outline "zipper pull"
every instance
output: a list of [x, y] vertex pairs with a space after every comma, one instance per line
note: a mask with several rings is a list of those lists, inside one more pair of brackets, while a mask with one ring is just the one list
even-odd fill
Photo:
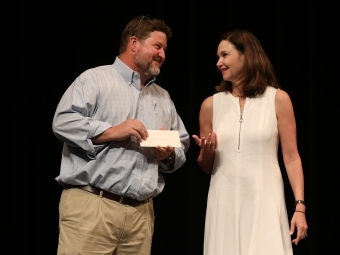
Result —
[[243, 122], [243, 118], [241, 113], [239, 122], [242, 123]]

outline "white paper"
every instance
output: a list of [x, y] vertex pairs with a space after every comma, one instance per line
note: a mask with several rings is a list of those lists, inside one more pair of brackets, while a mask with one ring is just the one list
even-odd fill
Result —
[[168, 146], [175, 147], [181, 147], [181, 145], [178, 131], [168, 130], [147, 130], [148, 132], [149, 137], [144, 141], [139, 144], [143, 147], [154, 147], [159, 146], [164, 147]]

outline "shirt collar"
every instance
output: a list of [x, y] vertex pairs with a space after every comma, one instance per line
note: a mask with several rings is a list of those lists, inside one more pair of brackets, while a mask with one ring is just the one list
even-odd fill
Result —
[[[140, 77], [139, 73], [133, 70], [121, 61], [117, 56], [113, 64], [113, 65], [122, 76], [124, 80], [125, 80], [127, 84], [132, 85], [138, 89], [139, 91], [141, 80], [140, 82]], [[152, 77], [147, 83], [145, 87], [146, 87], [154, 83], [156, 79], [156, 77]]]

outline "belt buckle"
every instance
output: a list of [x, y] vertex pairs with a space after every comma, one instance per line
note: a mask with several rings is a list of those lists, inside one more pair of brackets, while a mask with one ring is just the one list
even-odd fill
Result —
[[119, 203], [123, 204], [132, 205], [132, 204], [134, 200], [134, 199], [131, 198], [126, 196], [121, 196]]
[[126, 200], [130, 197], [122, 196], [121, 196], [119, 200], [120, 205], [121, 204], [125, 204], [123, 205], [128, 204], [130, 203]]
[[124, 197], [125, 196], [121, 196], [119, 202], [121, 205], [123, 203]]

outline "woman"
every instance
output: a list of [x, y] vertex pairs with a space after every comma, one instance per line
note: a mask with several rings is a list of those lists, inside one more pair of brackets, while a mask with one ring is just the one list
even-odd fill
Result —
[[[204, 246], [204, 255], [292, 255], [292, 243], [298, 244], [300, 240], [307, 236], [307, 225], [305, 215], [304, 190], [304, 180], [301, 160], [297, 148], [295, 119], [292, 105], [289, 95], [284, 91], [280, 89], [270, 62], [257, 38], [249, 32], [244, 30], [235, 30], [224, 34], [221, 38], [217, 52], [218, 58], [217, 67], [221, 71], [223, 79], [222, 83], [216, 87], [217, 93], [205, 99], [201, 106], [199, 118], [200, 126], [200, 137], [193, 135], [196, 144], [200, 146], [200, 151], [197, 161], [202, 170], [211, 175], [206, 216]], [[278, 162], [278, 145], [280, 141], [284, 163], [295, 198], [296, 209], [289, 226], [284, 197], [283, 182]], [[296, 237], [290, 238], [295, 233]]]

